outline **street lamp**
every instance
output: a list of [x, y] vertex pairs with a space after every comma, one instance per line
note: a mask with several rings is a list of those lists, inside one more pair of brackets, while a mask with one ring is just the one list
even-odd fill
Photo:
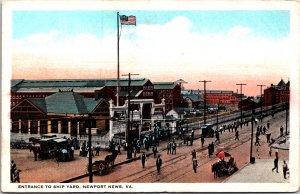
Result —
[[127, 129], [125, 135], [126, 137], [125, 138], [128, 146], [127, 149], [127, 159], [131, 159], [132, 158], [131, 145], [131, 141], [129, 144], [129, 132], [131, 123], [130, 120], [130, 100], [131, 96], [130, 98], [131, 86], [131, 75], [138, 75], [140, 74], [135, 74], [127, 73], [129, 74], [124, 74], [121, 76], [128, 76], [128, 105], [127, 109], [128, 107], [127, 118]]
[[288, 121], [288, 114], [289, 104], [287, 101], [285, 105], [286, 107], [286, 135], [288, 135], [288, 131], [287, 127], [288, 123], [287, 125]]
[[[241, 90], [240, 98], [241, 102], [242, 100], [242, 94], [243, 96], [242, 91], [242, 87], [243, 85], [247, 85], [248, 84], [240, 83], [235, 85], [240, 85], [240, 92]], [[241, 105], [240, 109], [241, 119], [241, 124], [242, 122], [242, 117], [243, 119], [242, 112], [242, 102]], [[240, 126], [242, 129], [242, 124]]]
[[262, 114], [262, 87], [266, 85], [256, 85], [260, 87], [260, 117], [262, 122], [262, 117], [263, 119]]
[[251, 122], [251, 134], [250, 149], [250, 163], [253, 163], [251, 164], [255, 163], [255, 160], [252, 156], [253, 142], [253, 127], [254, 117], [255, 109], [252, 109]]
[[212, 81], [202, 80], [204, 81], [200, 81], [198, 82], [203, 82], [204, 84], [204, 126], [206, 123], [206, 84], [207, 82], [211, 82]]
[[218, 115], [219, 109], [220, 99], [218, 99], [217, 113], [217, 131], [218, 129]]
[[88, 162], [89, 166], [88, 164], [89, 178], [89, 183], [93, 183], [93, 179], [92, 166], [92, 155], [91, 140], [91, 130], [92, 122], [91, 117], [89, 114], [88, 120], [89, 124], [88, 135], [88, 152], [89, 156], [88, 158]]

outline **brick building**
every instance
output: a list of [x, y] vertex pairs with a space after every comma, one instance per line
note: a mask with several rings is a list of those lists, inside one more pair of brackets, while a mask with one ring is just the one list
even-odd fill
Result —
[[[60, 91], [72, 91], [85, 97], [89, 98], [93, 98], [96, 100], [102, 98], [108, 101], [112, 99], [115, 105], [116, 101], [117, 79], [73, 79], [51, 80], [28, 80], [20, 79], [11, 81], [11, 107], [15, 106], [25, 98], [44, 98]], [[154, 99], [156, 103], [161, 103], [162, 99], [165, 98], [166, 110], [168, 111], [179, 106], [181, 102], [180, 87], [176, 82], [156, 82], [155, 85], [148, 79], [144, 78], [136, 78], [131, 80], [131, 90], [130, 94], [132, 99]], [[120, 79], [120, 94], [119, 105], [123, 106], [128, 97], [128, 79]]]
[[[24, 98], [11, 109], [11, 120], [12, 124], [11, 128], [12, 132], [17, 133], [39, 134], [52, 133], [56, 133], [69, 134], [73, 136], [77, 136], [86, 134], [87, 125], [91, 125], [92, 128], [97, 128], [105, 132], [109, 131], [109, 103], [103, 98], [95, 100], [94, 98], [88, 98], [72, 91], [60, 91], [45, 97], [36, 97], [32, 95], [28, 98]], [[86, 122], [87, 118], [90, 119], [89, 123]]]
[[[222, 90], [206, 90], [206, 103], [209, 105], [218, 105], [216, 104], [225, 105], [233, 105], [231, 104], [237, 105], [240, 101], [239, 95], [238, 95], [232, 91]], [[203, 90], [186, 90], [181, 93], [184, 95], [191, 92], [194, 94], [200, 95], [201, 98], [204, 99], [204, 90]]]
[[[104, 98], [108, 100], [112, 99], [116, 103], [116, 97], [117, 79], [68, 79], [64, 80], [11, 80], [11, 106], [14, 106], [24, 98], [39, 98], [48, 96], [54, 94], [60, 90], [64, 91], [71, 90], [77, 93], [86, 97], [93, 98]], [[153, 86], [152, 82], [148, 79], [144, 78], [138, 79], [131, 79], [131, 92], [132, 98], [153, 99]], [[120, 105], [123, 105], [128, 95], [128, 79], [120, 79]]]
[[181, 95], [181, 88], [178, 83], [174, 82], [155, 82], [153, 83], [154, 89], [154, 95], [155, 103], [161, 103], [161, 99], [165, 99], [165, 105], [167, 113], [170, 110], [180, 106], [182, 98]]
[[290, 92], [290, 81], [289, 81], [286, 83], [281, 79], [279, 83], [276, 85], [271, 84], [269, 88], [264, 89], [263, 100], [263, 105], [265, 106], [269, 106], [282, 103], [289, 102]]
[[260, 99], [257, 99], [253, 97], [249, 97], [245, 99], [243, 99], [243, 100], [239, 102], [238, 106], [239, 110], [241, 110], [246, 111], [255, 109], [259, 107], [260, 107]]

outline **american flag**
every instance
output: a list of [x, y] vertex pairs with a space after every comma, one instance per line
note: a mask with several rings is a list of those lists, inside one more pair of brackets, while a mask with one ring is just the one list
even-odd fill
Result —
[[131, 16], [121, 15], [120, 17], [121, 25], [136, 25], [136, 16], [132, 16], [131, 14]]

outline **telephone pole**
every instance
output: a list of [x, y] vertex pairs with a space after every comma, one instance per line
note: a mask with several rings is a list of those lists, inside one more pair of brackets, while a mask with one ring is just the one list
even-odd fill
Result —
[[204, 84], [204, 126], [206, 123], [206, 84], [207, 82], [211, 82], [212, 81], [204, 80], [203, 81], [199, 81], [199, 82], [203, 82]]
[[261, 121], [263, 117], [262, 116], [262, 87], [266, 86], [264, 85], [256, 85], [260, 87], [260, 113]]
[[128, 146], [127, 149], [127, 158], [130, 159], [131, 159], [132, 155], [131, 148], [131, 142], [129, 142], [129, 132], [131, 123], [130, 118], [130, 100], [131, 96], [130, 98], [131, 86], [131, 75], [140, 75], [138, 74], [133, 74], [129, 73], [127, 74], [122, 74], [122, 76], [128, 76], [128, 105], [127, 109], [128, 107], [127, 118], [127, 129], [125, 134], [125, 138]]
[[[240, 83], [235, 85], [240, 85], [240, 89], [241, 93], [240, 97], [241, 103], [242, 101], [242, 94], [243, 96], [242, 91], [242, 87], [243, 85], [247, 85], [248, 84]], [[242, 102], [241, 104], [240, 112], [241, 116], [241, 124], [243, 122], [242, 119], [243, 118], [242, 114]], [[240, 125], [241, 127], [242, 129], [242, 124]]]

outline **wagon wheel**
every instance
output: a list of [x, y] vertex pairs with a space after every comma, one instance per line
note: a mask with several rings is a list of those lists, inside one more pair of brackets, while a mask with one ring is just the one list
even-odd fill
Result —
[[99, 163], [97, 165], [97, 169], [96, 169], [99, 174], [99, 175], [103, 175], [107, 173], [107, 163], [104, 161], [99, 161]]

